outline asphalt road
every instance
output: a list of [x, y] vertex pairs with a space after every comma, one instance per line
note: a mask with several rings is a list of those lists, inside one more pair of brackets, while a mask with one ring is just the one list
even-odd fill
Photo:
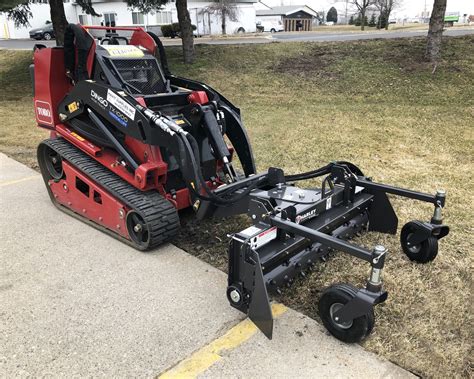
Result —
[[[204, 37], [195, 39], [195, 44], [210, 44], [214, 45], [237, 44], [252, 44], [278, 42], [301, 42], [318, 41], [322, 42], [329, 41], [344, 41], [374, 39], [383, 38], [387, 39], [392, 38], [402, 38], [422, 36], [426, 35], [427, 30], [406, 30], [404, 31], [375, 31], [344, 33], [337, 32], [329, 33], [316, 31], [314, 32], [290, 32], [270, 34], [262, 34], [262, 36], [233, 37], [225, 38], [214, 38]], [[49, 46], [55, 46], [55, 41], [38, 41], [27, 39], [21, 39], [3, 40], [0, 40], [0, 48], [19, 50], [31, 50], [36, 43], [40, 43]], [[474, 28], [466, 28], [458, 28], [445, 30], [444, 34], [448, 36], [474, 35]], [[177, 46], [181, 44], [181, 39], [163, 39], [164, 46]]]
[[[408, 30], [404, 31], [374, 31], [355, 33], [325, 33], [317, 32], [295, 33], [279, 33], [273, 35], [273, 40], [284, 42], [297, 41], [301, 42], [312, 41], [343, 41], [358, 40], [383, 38], [388, 39], [424, 36], [427, 34], [427, 30], [419, 30], [411, 31]], [[444, 35], [451, 36], [458, 36], [474, 34], [474, 28], [468, 28], [464, 29], [449, 29], [445, 30]]]

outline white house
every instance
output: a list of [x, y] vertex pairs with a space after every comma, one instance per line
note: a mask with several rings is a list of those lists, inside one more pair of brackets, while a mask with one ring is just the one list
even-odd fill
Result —
[[318, 15], [316, 11], [306, 5], [295, 5], [291, 6], [281, 6], [267, 7], [263, 9], [259, 9], [256, 13], [258, 21], [262, 23], [267, 22], [277, 22], [284, 26], [284, 31], [308, 31], [312, 30], [313, 21]]
[[[139, 25], [158, 33], [160, 25], [178, 22], [177, 14], [174, 0], [165, 5], [161, 10], [151, 13], [145, 14], [129, 9], [124, 1], [116, 0], [92, 0], [94, 9], [102, 17], [95, 17], [84, 13], [74, 0], [64, 0], [64, 6], [67, 20], [71, 23], [80, 23], [84, 25], [99, 25], [114, 21], [117, 26], [128, 26]], [[33, 16], [30, 20], [31, 26], [27, 27], [16, 28], [12, 21], [7, 19], [6, 14], [0, 13], [0, 38], [28, 38], [30, 29], [43, 26], [50, 19], [49, 6], [46, 0], [37, 0], [30, 6]], [[221, 22], [220, 17], [206, 12], [206, 7], [210, 5], [210, 1], [189, 0], [188, 7], [192, 22], [197, 28], [196, 32], [200, 35], [215, 34], [221, 34]], [[256, 12], [253, 5], [258, 0], [236, 0], [235, 4], [237, 9], [237, 21], [227, 20], [226, 24], [227, 33], [256, 32]]]

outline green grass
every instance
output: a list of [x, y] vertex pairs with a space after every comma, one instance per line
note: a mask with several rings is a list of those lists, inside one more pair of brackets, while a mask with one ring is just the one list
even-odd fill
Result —
[[[287, 173], [295, 173], [321, 166], [332, 160], [351, 160], [374, 180], [429, 192], [441, 187], [448, 191], [445, 220], [451, 227], [451, 234], [440, 243], [440, 253], [435, 261], [426, 265], [414, 265], [401, 253], [397, 237], [372, 233], [356, 240], [369, 248], [380, 242], [390, 249], [384, 277], [389, 299], [384, 305], [376, 308], [377, 321], [374, 334], [363, 343], [365, 347], [424, 377], [468, 377], [473, 336], [470, 298], [473, 238], [472, 215], [472, 180], [474, 133], [474, 37], [445, 38], [444, 59], [433, 76], [432, 67], [421, 61], [424, 39], [378, 40], [341, 43], [280, 43], [260, 45], [197, 46], [198, 61], [191, 67], [180, 64], [180, 48], [168, 48], [171, 69], [174, 73], [207, 82], [240, 107], [252, 142], [259, 171], [271, 166], [283, 167]], [[45, 134], [35, 129], [28, 77], [25, 73], [31, 58], [30, 53], [0, 51], [0, 86], [2, 90], [0, 101], [0, 150], [34, 167], [34, 148]], [[308, 279], [297, 283], [278, 300], [316, 318], [317, 301], [323, 287], [335, 282], [347, 282], [362, 285], [367, 275], [368, 265], [339, 253], [325, 263], [321, 263]], [[191, 253], [225, 270], [227, 241], [226, 234], [244, 228], [249, 222], [243, 217], [197, 223], [185, 216], [183, 232], [175, 243]], [[393, 203], [400, 219], [400, 226], [412, 219], [428, 220], [433, 208], [416, 202], [394, 199]]]

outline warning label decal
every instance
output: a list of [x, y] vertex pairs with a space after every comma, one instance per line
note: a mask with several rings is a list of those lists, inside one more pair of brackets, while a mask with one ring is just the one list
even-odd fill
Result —
[[109, 89], [108, 88], [107, 97], [107, 101], [114, 106], [131, 120], [134, 120], [135, 116], [135, 108], [133, 107], [129, 104], [122, 98], [118, 95]]
[[141, 50], [137, 47], [133, 45], [101, 45], [102, 48], [106, 49], [110, 56], [113, 57], [123, 57], [140, 58], [144, 56], [144, 54], [142, 50]]

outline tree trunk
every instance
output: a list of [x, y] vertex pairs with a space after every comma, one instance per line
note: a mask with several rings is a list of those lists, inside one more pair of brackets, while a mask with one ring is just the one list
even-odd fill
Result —
[[56, 40], [56, 45], [61, 47], [64, 43], [64, 35], [65, 29], [68, 23], [65, 14], [63, 0], [49, 0], [50, 8], [50, 14]]
[[387, 0], [387, 6], [385, 11], [386, 17], [386, 23], [385, 28], [387, 31], [389, 27], [389, 23], [390, 15], [392, 12], [395, 5], [394, 2], [394, 0]]
[[364, 7], [361, 11], [361, 30], [364, 31], [365, 29], [365, 14], [366, 10]]
[[194, 46], [193, 33], [191, 21], [189, 13], [187, 7], [187, 0], [176, 0], [176, 6], [182, 41], [183, 55], [184, 63], [189, 64], [193, 63], [194, 59]]
[[221, 21], [222, 35], [226, 35], [226, 10], [224, 9], [222, 9], [221, 16]]
[[441, 57], [441, 48], [442, 36], [444, 25], [444, 20], [447, 0], [434, 0], [433, 8], [430, 20], [427, 42], [425, 57], [431, 62], [436, 63]]

